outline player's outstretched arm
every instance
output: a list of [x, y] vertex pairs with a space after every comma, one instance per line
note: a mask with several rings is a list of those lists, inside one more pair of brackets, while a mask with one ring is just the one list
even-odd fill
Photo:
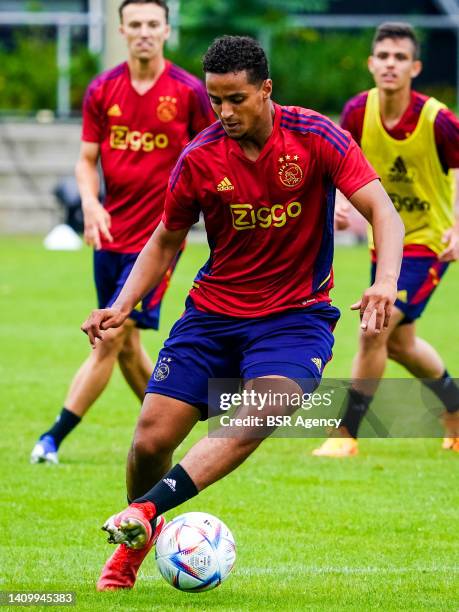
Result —
[[100, 184], [97, 166], [101, 146], [97, 143], [83, 141], [81, 145], [79, 158], [76, 165], [75, 172], [80, 194], [84, 219], [84, 239], [87, 244], [94, 247], [97, 250], [101, 248], [101, 235], [110, 242], [113, 242], [113, 238], [110, 232], [111, 218], [99, 200], [99, 192]]
[[91, 345], [95, 347], [97, 340], [103, 340], [105, 329], [120, 327], [141, 299], [154, 287], [158, 285], [186, 237], [189, 228], [175, 231], [168, 231], [161, 222], [140, 254], [119, 296], [111, 308], [94, 310], [80, 328], [88, 335]]
[[369, 329], [370, 318], [374, 317], [374, 331], [379, 332], [388, 326], [393, 307], [397, 294], [397, 281], [399, 276], [403, 250], [404, 226], [390, 199], [379, 180], [374, 180], [353, 194], [350, 198], [351, 203], [368, 221], [372, 225], [378, 261], [375, 281], [373, 285], [364, 292], [361, 300], [350, 307], [360, 311], [361, 321], [361, 328], [365, 330]]

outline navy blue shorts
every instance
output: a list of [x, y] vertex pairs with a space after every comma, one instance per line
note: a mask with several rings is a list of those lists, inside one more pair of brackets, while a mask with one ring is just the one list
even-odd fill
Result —
[[[96, 250], [94, 254], [94, 276], [99, 308], [106, 308], [112, 306], [120, 293], [139, 254], [126, 254], [104, 250]], [[144, 329], [158, 329], [161, 303], [170, 281], [171, 276], [182, 251], [180, 251], [163, 278], [160, 284], [146, 295], [136, 309], [131, 312], [130, 316], [135, 322], [137, 327]]]
[[[402, 262], [400, 275], [397, 286], [398, 290], [395, 306], [406, 315], [401, 323], [411, 323], [421, 316], [426, 306], [434, 291], [447, 269], [449, 264], [444, 262], [440, 262], [436, 256], [428, 256], [424, 257], [412, 256], [404, 256]], [[371, 282], [375, 281], [376, 264], [372, 263]]]
[[[174, 325], [160, 353], [152, 376], [147, 386], [146, 393], [155, 393], [175, 398], [195, 406], [201, 411], [202, 419], [207, 418], [208, 395], [208, 379], [252, 379], [265, 376], [284, 376], [291, 379], [314, 380], [314, 389], [319, 385], [324, 367], [331, 358], [334, 341], [333, 329], [340, 316], [339, 310], [327, 303], [320, 303], [301, 310], [293, 310], [270, 316], [251, 319], [244, 319], [202, 312], [195, 308], [192, 300], [188, 298], [185, 313]], [[309, 392], [313, 389], [309, 388], [302, 391]]]

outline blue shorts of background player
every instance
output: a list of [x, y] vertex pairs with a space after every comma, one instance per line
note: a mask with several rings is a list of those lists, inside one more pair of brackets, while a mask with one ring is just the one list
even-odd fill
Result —
[[320, 383], [324, 367], [331, 358], [334, 341], [333, 329], [340, 316], [339, 310], [327, 303], [319, 303], [303, 309], [291, 310], [265, 317], [251, 318], [238, 318], [204, 312], [196, 309], [190, 297], [188, 298], [185, 313], [175, 324], [159, 355], [153, 374], [145, 393], [155, 393], [175, 398], [197, 407], [201, 413], [201, 420], [208, 419], [208, 379], [241, 379], [250, 380], [260, 377], [281, 376], [298, 381], [304, 393], [312, 392]]
[[[99, 308], [107, 308], [113, 305], [119, 294], [139, 254], [127, 254], [103, 250], [94, 251], [94, 277], [96, 288]], [[160, 284], [147, 294], [136, 309], [132, 311], [130, 317], [136, 322], [136, 326], [142, 329], [159, 329], [160, 312], [162, 300], [166, 292], [173, 272], [182, 251], [177, 255]]]
[[[395, 306], [405, 315], [401, 324], [410, 324], [421, 316], [435, 290], [446, 271], [449, 264], [444, 262], [440, 262], [436, 256], [428, 256], [424, 257], [414, 256], [404, 256], [402, 262], [400, 275], [397, 286], [398, 290]], [[373, 261], [371, 272], [371, 282], [374, 282], [376, 270], [376, 263]]]

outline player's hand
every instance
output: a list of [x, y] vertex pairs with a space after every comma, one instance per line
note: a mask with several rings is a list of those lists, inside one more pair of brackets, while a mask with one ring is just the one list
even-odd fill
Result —
[[[361, 300], [351, 306], [351, 310], [360, 310], [361, 329], [365, 331], [370, 331], [370, 326], [377, 333], [388, 327], [390, 318], [395, 300], [397, 296], [397, 284], [394, 279], [376, 282], [368, 289], [364, 293]], [[370, 325], [370, 318], [372, 320]]]
[[351, 208], [350, 202], [343, 197], [336, 198], [334, 220], [336, 230], [344, 230], [348, 228], [350, 224], [349, 216]]
[[113, 242], [113, 238], [110, 232], [111, 222], [111, 218], [109, 214], [98, 200], [90, 200], [92, 201], [83, 203], [84, 225], [84, 240], [88, 245], [92, 246], [98, 251], [101, 247], [101, 235], [110, 242]]
[[92, 347], [95, 348], [97, 340], [103, 341], [104, 337], [104, 331], [113, 328], [119, 328], [124, 322], [129, 314], [114, 308], [107, 308], [93, 310], [89, 317], [82, 325], [81, 330], [88, 335], [89, 340]]
[[439, 254], [439, 261], [444, 262], [448, 262], [455, 261], [459, 259], [459, 229], [455, 227], [451, 228], [444, 233], [442, 239], [443, 243], [447, 245], [445, 249]]

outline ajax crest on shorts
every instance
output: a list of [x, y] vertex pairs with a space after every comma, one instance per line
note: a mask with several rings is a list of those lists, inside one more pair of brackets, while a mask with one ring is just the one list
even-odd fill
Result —
[[165, 380], [169, 376], [170, 372], [170, 366], [171, 358], [166, 357], [162, 357], [158, 362], [154, 371], [153, 377], [155, 381], [159, 382]]

